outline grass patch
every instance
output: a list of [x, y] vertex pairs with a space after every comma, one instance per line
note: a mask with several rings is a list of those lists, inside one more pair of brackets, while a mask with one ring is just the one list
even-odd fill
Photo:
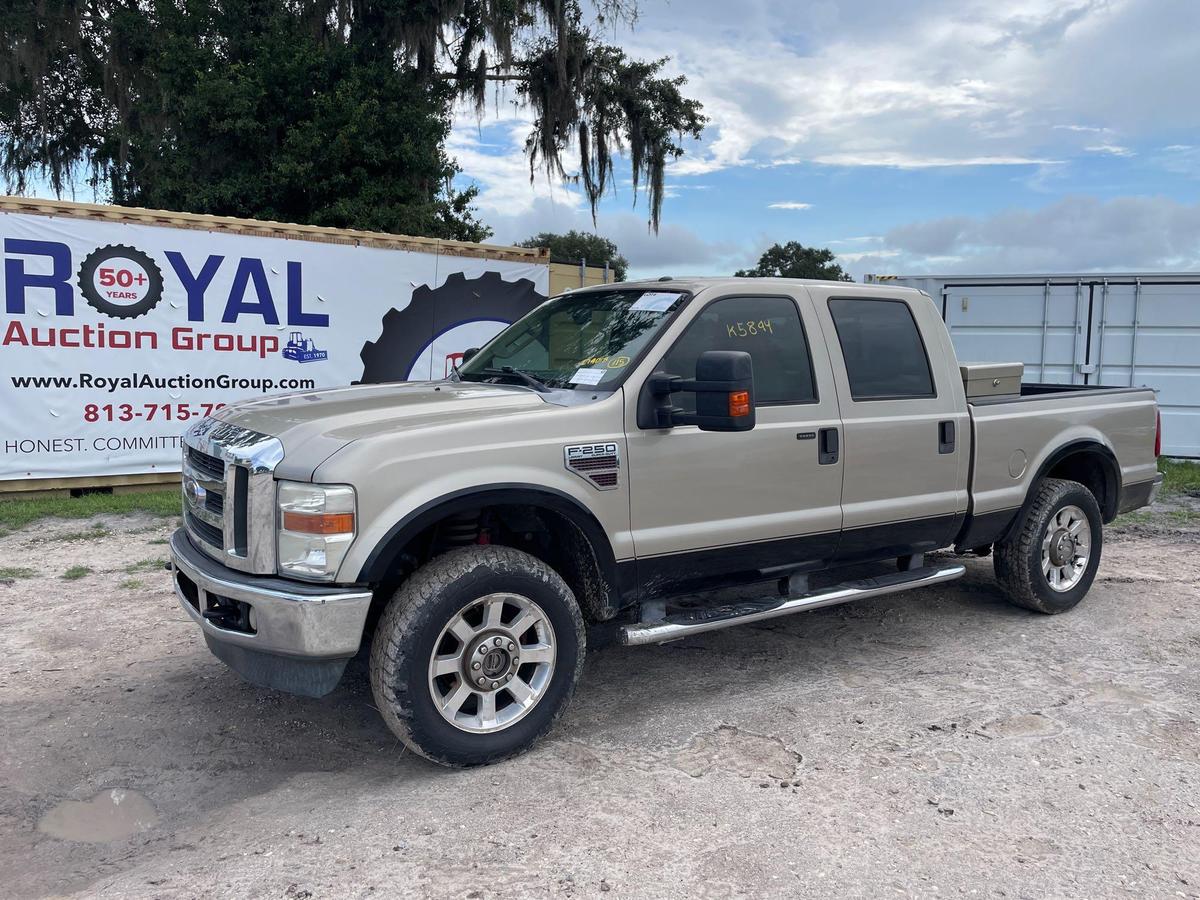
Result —
[[168, 538], [158, 538], [147, 541], [149, 545], [166, 545], [170, 542]]
[[1200, 463], [1165, 458], [1159, 460], [1159, 470], [1164, 474], [1163, 494], [1172, 494], [1185, 493], [1200, 497]]
[[1183, 526], [1200, 525], [1200, 511], [1189, 509], [1177, 509], [1170, 510], [1165, 513], [1167, 519], [1174, 524]]
[[37, 573], [33, 569], [20, 567], [0, 567], [0, 580], [11, 580], [34, 577]]
[[144, 582], [140, 579], [134, 578], [128, 578], [120, 582], [119, 587], [125, 590], [136, 590], [141, 588], [144, 586]]
[[148, 558], [126, 566], [122, 571], [127, 574], [131, 575], [143, 572], [165, 569], [167, 563], [166, 559]]
[[1141, 510], [1124, 514], [1117, 517], [1112, 524], [1118, 527], [1122, 526], [1150, 524], [1155, 518], [1155, 513], [1145, 510]]
[[178, 516], [180, 511], [180, 494], [178, 488], [160, 491], [116, 494], [90, 493], [77, 498], [67, 497], [55, 497], [9, 500], [0, 499], [0, 531], [15, 531], [46, 518], [85, 519], [100, 515], [128, 514], [142, 512], [161, 517]]
[[60, 577], [65, 580], [78, 580], [92, 573], [91, 568], [84, 566], [72, 566]]

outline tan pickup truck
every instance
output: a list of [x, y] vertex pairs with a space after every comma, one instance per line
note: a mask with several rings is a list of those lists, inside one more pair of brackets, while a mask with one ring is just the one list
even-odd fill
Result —
[[[1099, 567], [1104, 522], [1152, 501], [1157, 490], [1157, 406], [1151, 390], [1020, 383], [1020, 366], [961, 366], [930, 297], [910, 289], [793, 279], [663, 279], [578, 290], [550, 300], [474, 352], [446, 381], [364, 385], [254, 400], [227, 408], [187, 430], [183, 463], [184, 526], [171, 539], [176, 592], [215, 655], [253, 683], [312, 696], [332, 691], [350, 658], [369, 646], [371, 687], [388, 726], [413, 750], [448, 766], [490, 763], [527, 749], [562, 715], [583, 667], [586, 642], [656, 643], [821, 606], [949, 581], [965, 572], [950, 554], [924, 561], [934, 549], [993, 555], [997, 579], [1013, 603], [1044, 613], [1064, 612], [1083, 600]], [[839, 571], [876, 563], [867, 576]]]

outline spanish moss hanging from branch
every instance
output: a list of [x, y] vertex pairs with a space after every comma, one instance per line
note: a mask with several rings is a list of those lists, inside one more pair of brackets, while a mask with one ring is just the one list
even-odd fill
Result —
[[666, 60], [638, 61], [596, 39], [593, 28], [614, 23], [633, 25], [638, 10], [629, 0], [597, 0], [587, 18], [576, 0], [7, 0], [0, 26], [0, 166], [9, 189], [21, 193], [43, 183], [60, 195], [89, 187], [96, 196], [117, 203], [477, 240], [489, 234], [470, 209], [476, 191], [452, 186], [458, 167], [445, 151], [454, 105], [463, 100], [484, 111], [490, 85], [512, 87], [497, 98], [516, 98], [535, 118], [526, 146], [531, 168], [580, 185], [593, 210], [614, 185], [614, 161], [625, 153], [637, 195], [645, 190], [650, 224], [656, 229], [661, 215], [664, 167], [683, 153], [684, 139], [699, 138], [705, 121], [698, 103], [682, 96], [683, 78], [662, 76]]

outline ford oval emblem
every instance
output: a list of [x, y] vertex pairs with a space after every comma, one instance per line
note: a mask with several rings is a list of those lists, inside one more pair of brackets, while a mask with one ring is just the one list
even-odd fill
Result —
[[186, 498], [192, 506], [198, 507], [203, 505], [207, 494], [206, 489], [193, 478], [189, 477], [185, 477], [183, 481], [183, 491]]

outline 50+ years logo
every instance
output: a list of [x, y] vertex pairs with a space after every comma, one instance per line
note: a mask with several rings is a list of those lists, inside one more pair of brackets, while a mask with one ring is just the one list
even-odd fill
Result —
[[78, 275], [78, 285], [87, 303], [101, 313], [114, 318], [127, 319], [143, 316], [155, 307], [162, 298], [163, 277], [160, 269], [149, 255], [133, 247], [125, 245], [108, 245], [96, 249], [83, 260]]

